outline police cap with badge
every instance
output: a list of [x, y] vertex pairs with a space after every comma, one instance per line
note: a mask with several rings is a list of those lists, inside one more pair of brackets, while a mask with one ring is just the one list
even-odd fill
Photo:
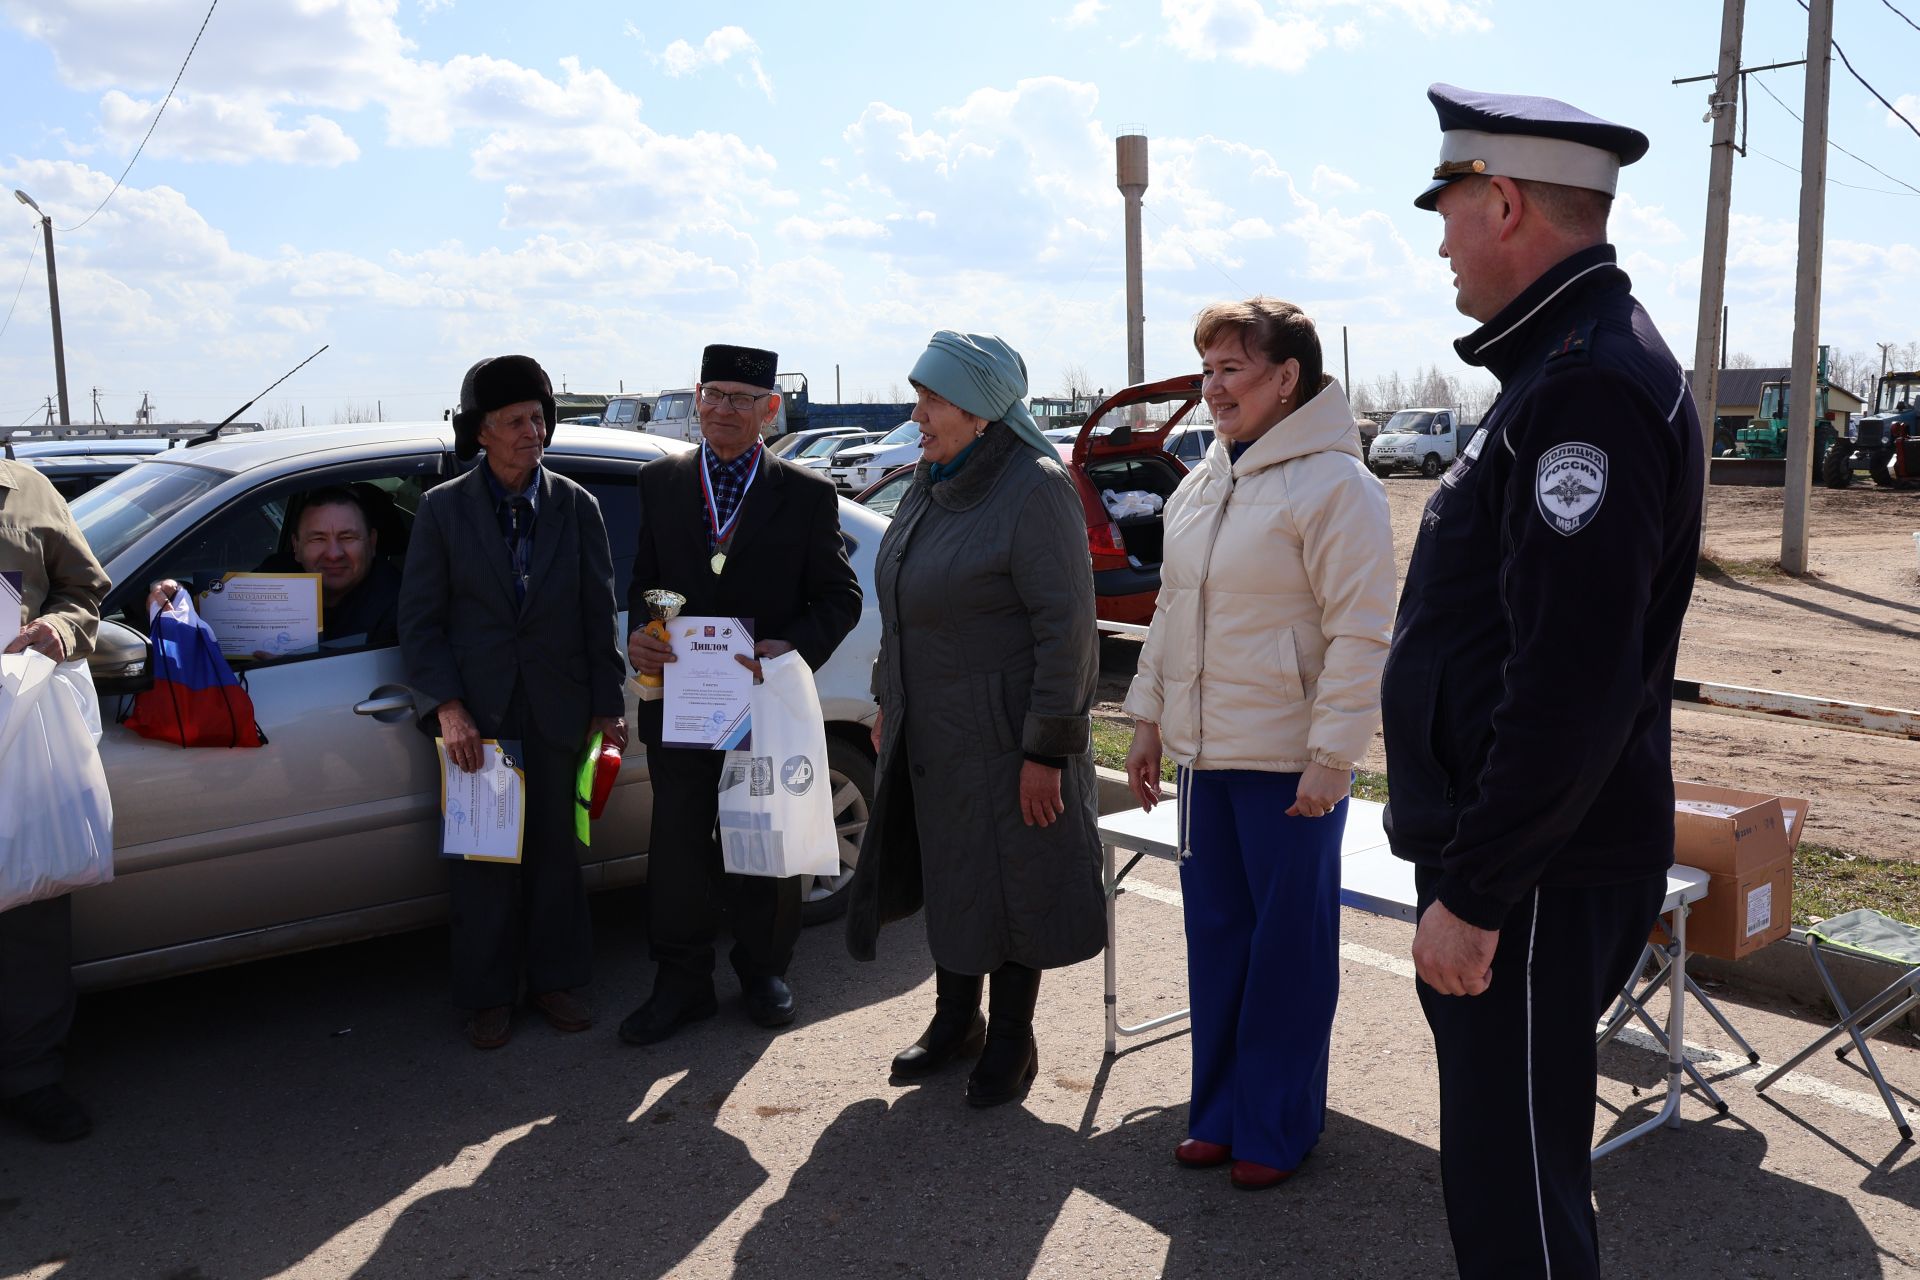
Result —
[[1413, 201], [1419, 209], [1434, 211], [1440, 192], [1453, 182], [1481, 174], [1595, 190], [1613, 196], [1620, 167], [1637, 161], [1648, 151], [1649, 141], [1642, 132], [1598, 118], [1556, 99], [1523, 95], [1485, 93], [1436, 82], [1427, 89], [1442, 131], [1440, 160], [1430, 185]]

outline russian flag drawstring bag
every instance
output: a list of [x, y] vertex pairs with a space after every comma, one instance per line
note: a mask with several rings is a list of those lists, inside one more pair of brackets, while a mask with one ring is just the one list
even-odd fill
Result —
[[188, 747], [252, 748], [263, 745], [250, 696], [223, 655], [214, 632], [193, 607], [189, 594], [182, 588], [167, 606], [150, 605], [153, 687], [138, 694], [125, 725], [142, 736]]

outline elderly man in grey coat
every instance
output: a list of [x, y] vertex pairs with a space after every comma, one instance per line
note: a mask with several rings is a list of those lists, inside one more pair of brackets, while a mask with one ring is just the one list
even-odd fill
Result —
[[[856, 958], [872, 959], [878, 926], [924, 907], [936, 972], [936, 1013], [925, 1033], [892, 1062], [896, 1077], [927, 1076], [961, 1057], [980, 1056], [966, 1086], [969, 1103], [989, 1107], [1021, 1097], [1039, 1069], [1032, 1024], [1042, 969], [1073, 964], [1099, 953], [1106, 938], [1089, 715], [1098, 671], [1091, 569], [1081, 504], [1071, 482], [1024, 407], [1025, 367], [1018, 354], [998, 338], [941, 331], [912, 370], [924, 458], [879, 550], [877, 590], [884, 632], [873, 684], [882, 715], [875, 732], [880, 784], [850, 903], [849, 946]], [[985, 976], [991, 975], [990, 1021], [979, 1013]]]

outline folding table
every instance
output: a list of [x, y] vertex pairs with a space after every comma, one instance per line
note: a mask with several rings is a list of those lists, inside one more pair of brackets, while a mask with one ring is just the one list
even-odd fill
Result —
[[[1115, 900], [1124, 880], [1146, 855], [1177, 859], [1177, 803], [1168, 800], [1150, 812], [1136, 809], [1103, 816], [1098, 823], [1104, 851], [1108, 943], [1104, 958], [1105, 985], [1106, 1053], [1115, 1056], [1119, 1037], [1144, 1034], [1187, 1018], [1191, 1010], [1184, 1009], [1129, 1025], [1121, 1024], [1118, 1013], [1118, 960]], [[1342, 905], [1411, 923], [1418, 919], [1413, 865], [1392, 856], [1383, 828], [1384, 805], [1352, 798], [1343, 835], [1340, 897]], [[1594, 1149], [1594, 1159], [1604, 1156], [1660, 1126], [1679, 1127], [1678, 1109], [1688, 1064], [1684, 1058], [1685, 920], [1688, 905], [1707, 895], [1708, 875], [1693, 868], [1677, 865], [1669, 870], [1662, 914], [1670, 917], [1671, 958], [1664, 976], [1670, 999], [1665, 1028], [1658, 1036], [1668, 1054], [1667, 1093], [1660, 1113]], [[1651, 986], [1637, 995], [1636, 1006], [1651, 994]], [[1130, 855], [1123, 866], [1117, 865], [1122, 849]], [[1634, 997], [1634, 984], [1630, 982], [1625, 995]]]

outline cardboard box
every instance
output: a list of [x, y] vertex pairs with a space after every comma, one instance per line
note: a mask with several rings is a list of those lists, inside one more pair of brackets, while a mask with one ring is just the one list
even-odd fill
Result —
[[1676, 861], [1709, 873], [1708, 896], [1694, 904], [1687, 920], [1688, 950], [1734, 961], [1788, 934], [1792, 907], [1792, 855], [1799, 842], [1808, 806], [1805, 800], [1697, 783], [1675, 782]]

